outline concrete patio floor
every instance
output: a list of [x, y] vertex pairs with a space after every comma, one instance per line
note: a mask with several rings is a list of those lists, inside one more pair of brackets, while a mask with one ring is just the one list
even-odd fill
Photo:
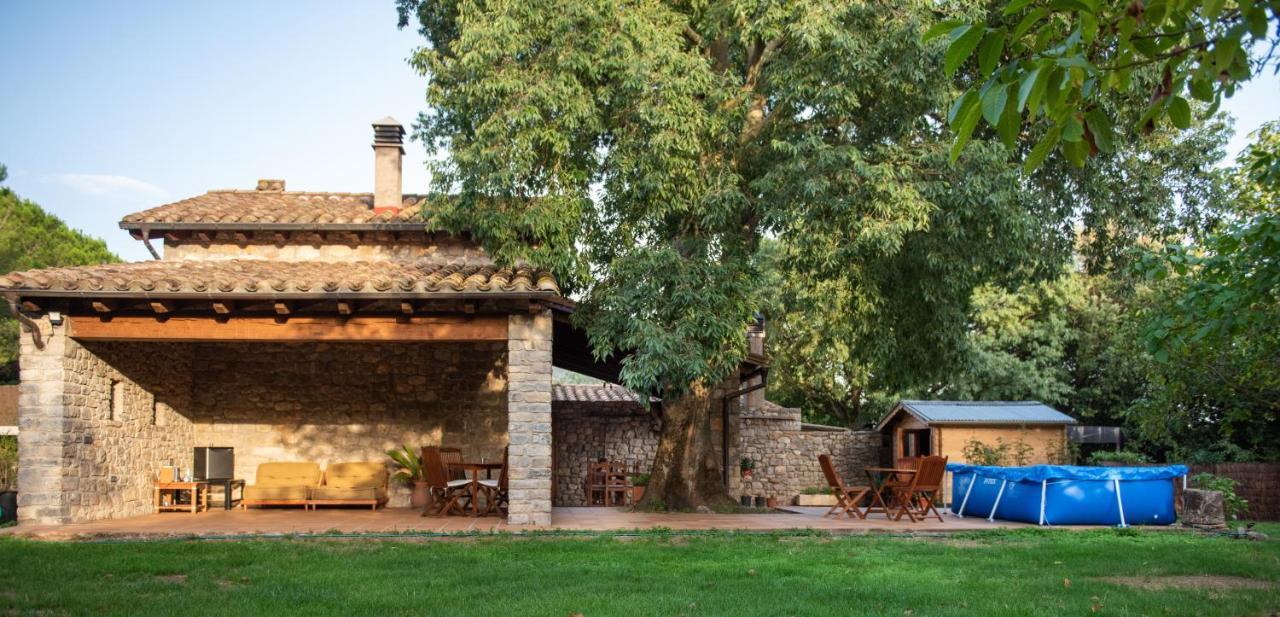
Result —
[[785, 511], [765, 513], [719, 514], [631, 512], [625, 509], [594, 507], [554, 507], [551, 527], [509, 526], [501, 517], [422, 517], [418, 509], [388, 508], [375, 511], [361, 509], [327, 508], [313, 511], [279, 508], [225, 511], [220, 509], [194, 514], [175, 512], [61, 525], [20, 525], [0, 530], [0, 535], [53, 540], [68, 540], [102, 538], [163, 538], [167, 537], [345, 533], [361, 534], [396, 533], [513, 532], [553, 529], [587, 531], [618, 531], [659, 527], [674, 530], [737, 530], [758, 532], [815, 529], [837, 534], [854, 534], [876, 532], [948, 532], [1030, 527], [1022, 523], [956, 517], [944, 514], [944, 522], [933, 519], [917, 523], [889, 520], [877, 513], [864, 520], [822, 516], [828, 508], [788, 507]]

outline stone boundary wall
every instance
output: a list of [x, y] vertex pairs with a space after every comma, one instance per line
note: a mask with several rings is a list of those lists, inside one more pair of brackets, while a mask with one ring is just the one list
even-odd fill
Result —
[[[774, 497], [787, 504], [806, 487], [827, 485], [816, 457], [820, 454], [831, 454], [838, 470], [849, 484], [862, 482], [864, 467], [879, 465], [881, 434], [875, 431], [821, 430], [802, 430], [798, 410], [771, 406], [763, 410], [751, 410], [732, 418], [736, 439], [731, 458], [731, 494]], [[607, 406], [577, 402], [556, 405], [554, 432], [556, 455], [556, 506], [587, 506], [583, 485], [587, 464], [602, 457], [639, 466], [641, 472], [647, 472], [657, 450], [660, 427], [659, 421], [644, 413], [619, 414]], [[738, 477], [737, 460], [747, 456], [757, 463], [751, 480]]]
[[[651, 415], [641, 413], [625, 415], [595, 415], [587, 409], [563, 411], [558, 404], [553, 424], [553, 440], [556, 450], [555, 478], [556, 484], [555, 506], [580, 506], [588, 504], [584, 484], [586, 470], [591, 463], [601, 458], [625, 462], [629, 468], [648, 472], [656, 454], [659, 438], [660, 422]], [[587, 404], [574, 403], [579, 406]]]
[[821, 454], [831, 454], [837, 472], [851, 485], [863, 483], [863, 467], [878, 466], [881, 441], [880, 433], [873, 431], [790, 430], [784, 427], [794, 425], [790, 418], [744, 418], [739, 430], [739, 458], [750, 458], [756, 463], [750, 479], [741, 478], [739, 492], [744, 495], [774, 497], [787, 504], [806, 487], [826, 487], [827, 483], [817, 458]]

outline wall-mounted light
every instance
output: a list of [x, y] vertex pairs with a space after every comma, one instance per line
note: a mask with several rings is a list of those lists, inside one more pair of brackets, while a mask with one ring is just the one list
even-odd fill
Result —
[[49, 314], [50, 323], [55, 326], [60, 326], [63, 322], [63, 316], [60, 312], [56, 311], [50, 311]]

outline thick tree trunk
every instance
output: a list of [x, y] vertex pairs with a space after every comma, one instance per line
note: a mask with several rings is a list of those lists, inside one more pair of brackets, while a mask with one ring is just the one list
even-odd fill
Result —
[[650, 479], [641, 507], [658, 508], [663, 507], [674, 510], [692, 509], [702, 506], [730, 506], [734, 503], [728, 494], [722, 475], [722, 466], [712, 438], [711, 419], [714, 406], [719, 403], [703, 383], [694, 383], [686, 396], [665, 405], [662, 432]]

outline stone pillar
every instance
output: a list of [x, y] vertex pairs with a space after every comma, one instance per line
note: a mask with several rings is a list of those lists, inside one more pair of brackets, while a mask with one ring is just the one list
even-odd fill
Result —
[[[18, 514], [20, 524], [58, 524], [70, 522], [69, 495], [64, 489], [64, 447], [67, 436], [68, 400], [65, 381], [64, 359], [69, 345], [76, 345], [65, 337], [65, 326], [55, 329], [46, 317], [36, 320], [44, 343], [43, 348], [36, 347], [31, 333], [20, 328], [20, 379], [18, 421]], [[67, 482], [74, 482], [78, 478], [71, 477]]]
[[535, 314], [514, 314], [509, 317], [508, 344], [508, 363], [509, 504], [508, 523], [514, 525], [551, 525], [552, 454], [551, 431], [552, 321], [551, 312], [545, 310]]

